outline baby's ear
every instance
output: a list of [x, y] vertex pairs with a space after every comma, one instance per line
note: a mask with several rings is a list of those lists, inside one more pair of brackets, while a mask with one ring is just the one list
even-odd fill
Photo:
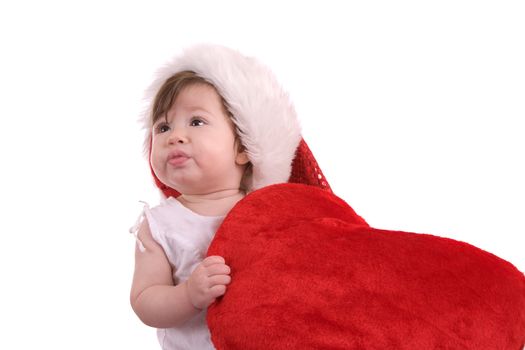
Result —
[[249, 159], [246, 151], [239, 151], [236, 157], [236, 164], [241, 165], [246, 165], [250, 161]]

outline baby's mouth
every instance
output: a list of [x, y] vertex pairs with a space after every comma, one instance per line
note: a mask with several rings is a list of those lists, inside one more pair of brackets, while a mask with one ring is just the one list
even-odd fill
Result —
[[177, 151], [170, 153], [168, 156], [168, 164], [172, 165], [173, 166], [179, 166], [185, 163], [190, 157], [183, 152], [181, 151]]

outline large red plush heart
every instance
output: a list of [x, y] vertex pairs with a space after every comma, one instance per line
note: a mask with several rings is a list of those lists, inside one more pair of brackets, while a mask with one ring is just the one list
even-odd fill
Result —
[[208, 309], [208, 322], [216, 349], [506, 349], [520, 350], [525, 342], [525, 277], [513, 265], [495, 256], [465, 243], [429, 235], [373, 229], [343, 201], [325, 191], [306, 185], [285, 184], [272, 186], [251, 193], [230, 212], [217, 233], [207, 254], [224, 256], [232, 271], [232, 281], [225, 296]]

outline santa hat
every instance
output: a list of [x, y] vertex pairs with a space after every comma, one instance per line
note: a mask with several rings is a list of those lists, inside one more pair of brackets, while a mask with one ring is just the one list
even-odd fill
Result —
[[[143, 117], [144, 124], [146, 129], [145, 152], [149, 157], [151, 146], [151, 117], [154, 98], [164, 82], [175, 74], [182, 71], [192, 71], [213, 85], [227, 104], [238, 133], [252, 166], [252, 173], [246, 184], [249, 192], [274, 184], [290, 182], [314, 185], [330, 191], [330, 187], [324, 178], [318, 164], [301, 136], [300, 126], [295, 109], [288, 95], [279, 84], [271, 71], [255, 59], [245, 56], [234, 50], [219, 45], [198, 45], [185, 50], [182, 54], [174, 58], [158, 70], [155, 79], [146, 91], [145, 98], [146, 106]], [[166, 197], [180, 195], [177, 191], [163, 184], [152, 172], [156, 184]]]

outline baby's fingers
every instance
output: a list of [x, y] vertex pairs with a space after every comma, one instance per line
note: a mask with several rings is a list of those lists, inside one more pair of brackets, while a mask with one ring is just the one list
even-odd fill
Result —
[[221, 296], [225, 294], [226, 290], [226, 286], [221, 284], [217, 285], [216, 285], [210, 288], [210, 295], [214, 298], [220, 297]]
[[225, 261], [223, 257], [217, 256], [208, 256], [210, 257], [206, 257], [202, 262], [203, 267], [207, 267], [211, 266], [215, 264], [225, 264]]
[[211, 290], [214, 286], [221, 285], [228, 285], [231, 281], [231, 277], [228, 275], [218, 275], [210, 277], [209, 281], [211, 286], [210, 288]]
[[230, 267], [224, 264], [215, 264], [208, 267], [206, 267], [206, 272], [208, 277], [219, 275], [228, 275], [232, 272], [231, 271]]

